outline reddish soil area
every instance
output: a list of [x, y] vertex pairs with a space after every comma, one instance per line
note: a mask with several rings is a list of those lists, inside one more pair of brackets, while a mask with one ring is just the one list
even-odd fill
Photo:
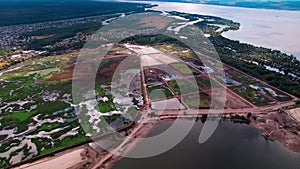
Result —
[[51, 78], [47, 79], [49, 81], [54, 81], [66, 79], [71, 79], [73, 77], [73, 73], [71, 72], [65, 72], [61, 73], [57, 73], [53, 74]]
[[[234, 109], [247, 108], [251, 108], [252, 106], [248, 103], [234, 95], [227, 90], [226, 96], [226, 100], [225, 104], [226, 108]], [[223, 96], [225, 91], [224, 90], [214, 89], [213, 88], [214, 92], [214, 93], [217, 97], [219, 95], [220, 97]]]

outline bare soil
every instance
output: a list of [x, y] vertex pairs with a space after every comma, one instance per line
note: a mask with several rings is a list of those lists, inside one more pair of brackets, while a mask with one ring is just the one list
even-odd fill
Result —
[[174, 20], [171, 18], [166, 17], [162, 16], [148, 16], [150, 17], [146, 17], [141, 20], [141, 21], [145, 26], [150, 27], [154, 27], [160, 29], [164, 28], [165, 27], [171, 22]]
[[254, 126], [263, 131], [263, 133], [269, 135], [270, 139], [279, 141], [281, 144], [290, 150], [296, 152], [300, 153], [300, 123], [291, 118], [288, 114], [284, 113], [272, 112], [270, 112], [266, 114], [261, 114], [257, 115], [257, 119], [255, 120], [251, 120], [250, 124]]

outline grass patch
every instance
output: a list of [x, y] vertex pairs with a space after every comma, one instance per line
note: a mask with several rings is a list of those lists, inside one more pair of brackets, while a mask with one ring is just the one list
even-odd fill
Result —
[[189, 108], [194, 109], [205, 109], [210, 108], [211, 100], [208, 94], [201, 92], [198, 98], [196, 95], [192, 95], [182, 96], [183, 101], [184, 101]]
[[198, 87], [208, 89], [213, 88], [217, 88], [221, 87], [218, 83], [213, 80], [209, 79], [205, 77], [197, 77], [195, 78], [197, 83]]
[[244, 85], [244, 87], [236, 86], [237, 87], [232, 87], [231, 89], [238, 94], [252, 103], [258, 106], [265, 106], [269, 104], [270, 100], [267, 98], [258, 93], [257, 91], [249, 87], [245, 87]]
[[103, 101], [99, 101], [95, 108], [96, 110], [102, 113], [105, 113], [110, 112], [116, 110], [116, 107], [112, 100], [113, 99], [109, 99], [109, 100], [105, 102]]
[[63, 124], [59, 123], [45, 123], [37, 129], [37, 132], [42, 131], [46, 131], [47, 132], [51, 131], [55, 129], [63, 126]]
[[170, 65], [172, 66], [172, 67], [180, 72], [184, 74], [199, 74], [199, 72], [198, 72], [194, 69], [185, 64], [181, 63], [175, 63]]
[[156, 86], [148, 86], [147, 88], [149, 96], [151, 100], [162, 99], [167, 98], [175, 95], [173, 95], [173, 94], [167, 86], [163, 85], [160, 85]]
[[13, 112], [9, 117], [9, 119], [17, 120], [21, 122], [23, 122], [27, 120], [27, 119], [31, 117], [37, 113], [36, 111], [31, 111], [33, 112]]
[[120, 117], [122, 116], [119, 114], [113, 114], [115, 115], [107, 116], [103, 116], [104, 120], [109, 124], [110, 124], [116, 120]]
[[169, 81], [168, 83], [172, 89], [176, 92], [177, 95], [181, 95], [198, 92], [199, 91], [198, 87], [194, 85], [186, 80], [178, 80], [174, 81]]

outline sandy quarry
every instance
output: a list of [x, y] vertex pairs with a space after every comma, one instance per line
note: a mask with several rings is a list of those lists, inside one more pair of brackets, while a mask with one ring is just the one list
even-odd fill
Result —
[[[257, 119], [256, 120], [252, 120], [250, 124], [261, 130], [264, 134], [269, 134], [270, 138], [271, 138], [278, 141], [284, 146], [290, 150], [297, 152], [300, 152], [300, 140], [299, 123], [294, 120], [288, 115], [284, 113], [279, 113], [276, 111], [272, 112], [268, 112], [267, 114], [261, 114], [257, 115]], [[298, 110], [300, 110], [299, 107]]]
[[300, 108], [296, 108], [294, 109], [288, 110], [289, 115], [291, 115], [294, 119], [295, 117], [295, 121], [296, 119], [299, 123], [300, 121]]

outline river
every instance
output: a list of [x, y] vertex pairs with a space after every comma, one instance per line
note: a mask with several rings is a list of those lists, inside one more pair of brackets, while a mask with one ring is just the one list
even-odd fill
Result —
[[300, 60], [300, 15], [300, 11], [275, 10], [267, 9], [260, 9], [248, 8], [234, 7], [222, 6], [199, 4], [188, 3], [166, 2], [155, 2], [151, 1], [146, 3], [158, 4], [158, 6], [153, 8], [154, 10], [167, 11], [176, 11], [188, 13], [217, 16], [235, 21], [241, 23], [241, 28], [237, 31], [231, 31], [223, 33], [223, 37], [224, 36], [230, 39], [237, 40], [257, 46], [261, 46], [273, 49], [277, 49], [287, 53], [292, 54]]
[[[235, 124], [231, 122], [222, 122], [209, 140], [202, 144], [198, 144], [198, 138], [203, 124], [199, 121], [194, 126], [185, 139], [177, 146], [166, 153], [153, 157], [141, 159], [135, 159], [125, 158], [119, 162], [116, 163], [113, 169], [179, 169], [187, 168], [188, 169], [268, 169], [299, 169], [300, 165], [300, 154], [289, 151], [278, 142], [266, 141], [264, 137], [262, 137], [259, 130], [251, 126], [243, 124]], [[157, 135], [166, 129], [173, 123], [169, 121], [160, 124], [152, 130], [149, 136]], [[142, 147], [138, 144], [133, 151]]]

